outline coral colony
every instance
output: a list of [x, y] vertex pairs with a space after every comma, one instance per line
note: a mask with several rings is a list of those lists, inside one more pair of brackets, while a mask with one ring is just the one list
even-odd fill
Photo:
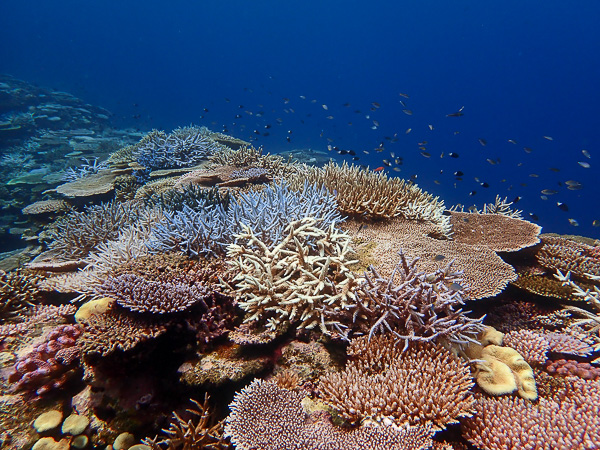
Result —
[[468, 212], [452, 207], [409, 182], [346, 163], [311, 166], [268, 154], [238, 139], [193, 126], [167, 132], [153, 131], [133, 145], [121, 145], [99, 162], [95, 159], [66, 172], [61, 184], [22, 211], [38, 221], [37, 252], [0, 272], [0, 341], [3, 371], [0, 422], [0, 439], [7, 448], [156, 449], [398, 449], [434, 449], [597, 448], [600, 442], [600, 302], [600, 247], [597, 241], [571, 236], [543, 235], [504, 199]]

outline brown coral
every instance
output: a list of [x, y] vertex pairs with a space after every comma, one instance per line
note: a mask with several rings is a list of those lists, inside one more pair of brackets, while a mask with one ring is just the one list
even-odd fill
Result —
[[542, 245], [536, 255], [538, 262], [544, 267], [571, 273], [576, 276], [583, 279], [589, 278], [589, 275], [600, 276], [600, 255], [597, 248], [568, 238], [554, 235], [542, 235]]
[[339, 428], [332, 424], [329, 415], [321, 411], [309, 414], [303, 409], [302, 402], [304, 395], [300, 392], [280, 388], [275, 383], [256, 380], [234, 396], [234, 402], [230, 405], [231, 413], [226, 420], [225, 433], [238, 450], [276, 450], [287, 449], [310, 450], [346, 450], [362, 448], [374, 450], [426, 450], [432, 445], [430, 428], [424, 426], [404, 427], [365, 425], [352, 429]]
[[367, 247], [366, 256], [383, 277], [389, 277], [395, 268], [397, 261], [397, 252], [401, 249], [410, 258], [420, 258], [416, 266], [418, 271], [433, 272], [446, 266], [449, 261], [454, 261], [454, 267], [463, 272], [462, 279], [469, 288], [469, 299], [476, 299], [494, 296], [502, 292], [509, 283], [517, 278], [514, 268], [505, 262], [491, 249], [483, 245], [472, 245], [445, 239], [439, 239], [437, 227], [431, 223], [398, 217], [384, 222], [363, 222], [356, 220], [349, 220], [343, 224], [343, 228], [349, 232], [360, 251], [361, 246]]
[[457, 422], [458, 418], [468, 416], [472, 413], [473, 400], [469, 392], [473, 385], [469, 369], [460, 359], [444, 348], [427, 343], [416, 343], [403, 352], [390, 337], [376, 336], [369, 341], [366, 337], [356, 339], [351, 342], [349, 349], [350, 360], [343, 372], [331, 372], [319, 381], [319, 395], [325, 402], [338, 411], [346, 420], [356, 423], [368, 418], [378, 421], [390, 420], [398, 425], [431, 423], [436, 429], [443, 429], [449, 424]]
[[538, 403], [512, 397], [503, 397], [499, 398], [479, 396], [475, 405], [476, 414], [462, 421], [463, 436], [479, 448], [485, 450], [542, 449], [551, 448], [557, 450], [588, 449], [596, 448], [600, 440], [600, 404], [597, 400], [600, 396], [600, 383], [596, 381], [584, 381], [572, 380], [567, 388], [561, 389], [549, 398], [541, 398]]
[[19, 269], [9, 272], [0, 271], [0, 323], [6, 320], [14, 318], [36, 302], [39, 296], [39, 292], [38, 285], [39, 277]]
[[67, 202], [61, 199], [54, 199], [50, 200], [44, 200], [38, 201], [27, 206], [22, 209], [22, 214], [34, 215], [38, 215], [49, 214], [67, 211], [71, 209], [71, 205]]

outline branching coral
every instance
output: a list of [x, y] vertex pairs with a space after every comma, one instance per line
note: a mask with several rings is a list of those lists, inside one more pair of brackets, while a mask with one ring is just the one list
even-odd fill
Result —
[[361, 328], [368, 330], [369, 337], [389, 331], [399, 340], [404, 342], [405, 350], [411, 341], [419, 341], [423, 342], [445, 340], [455, 343], [463, 344], [474, 339], [483, 328], [482, 322], [483, 318], [478, 319], [468, 318], [460, 307], [464, 304], [461, 282], [461, 273], [452, 271], [450, 262], [445, 268], [429, 274], [417, 271], [416, 266], [418, 259], [409, 260], [400, 252], [400, 261], [389, 279], [382, 278], [374, 268], [370, 269], [371, 275], [365, 273], [365, 281], [356, 292], [358, 301], [348, 309], [353, 310], [354, 321]]
[[35, 302], [39, 294], [38, 285], [39, 277], [25, 272], [19, 269], [9, 272], [0, 271], [0, 323], [13, 318], [21, 313]]
[[473, 385], [468, 366], [446, 349], [429, 343], [417, 343], [404, 352], [394, 342], [393, 338], [377, 336], [369, 341], [366, 337], [359, 338], [351, 342], [348, 353], [350, 358], [345, 369], [341, 372], [333, 372], [321, 378], [319, 382], [319, 396], [328, 404], [338, 411], [342, 417], [351, 422], [357, 422], [367, 419], [378, 421], [390, 420], [399, 425], [409, 424], [413, 425], [430, 423], [434, 428], [443, 429], [447, 424], [456, 423], [460, 417], [467, 417], [471, 415], [474, 402], [469, 392]]
[[92, 206], [81, 212], [72, 212], [65, 217], [57, 221], [50, 233], [53, 240], [50, 245], [51, 248], [60, 251], [63, 259], [79, 259], [86, 256], [101, 243], [117, 238], [121, 229], [135, 222], [140, 216], [139, 205], [130, 202], [124, 203], [111, 202], [96, 206]]
[[285, 237], [272, 248], [247, 226], [243, 226], [244, 231], [237, 236], [238, 243], [229, 246], [228, 254], [238, 275], [233, 281], [239, 304], [247, 313], [246, 322], [266, 322], [272, 331], [287, 322], [300, 322], [299, 327], [309, 329], [319, 326], [324, 334], [333, 329], [340, 331], [340, 323], [328, 317], [345, 308], [355, 301], [353, 292], [359, 281], [347, 267], [354, 261], [348, 260], [351, 252], [349, 236], [335, 229], [333, 222], [325, 232], [314, 217], [290, 222], [284, 231]]
[[284, 229], [291, 221], [313, 216], [322, 219], [319, 226], [325, 229], [332, 223], [340, 220], [340, 214], [336, 211], [334, 198], [322, 189], [307, 185], [299, 192], [292, 192], [286, 184], [278, 184], [260, 191], [242, 194], [237, 198], [230, 201], [227, 207], [222, 204], [212, 204], [207, 201], [200, 203], [194, 208], [184, 206], [181, 211], [165, 212], [165, 218], [154, 230], [149, 246], [154, 252], [180, 251], [192, 256], [217, 254], [225, 252], [225, 246], [233, 242], [235, 235], [241, 232], [243, 226], [247, 226], [269, 246], [282, 239]]
[[256, 148], [244, 145], [235, 150], [227, 149], [216, 153], [209, 158], [210, 162], [210, 167], [214, 168], [227, 166], [240, 168], [253, 167], [266, 170], [270, 177], [287, 177], [302, 171], [303, 166], [286, 162], [281, 156], [277, 155], [263, 154], [262, 148]]
[[475, 405], [476, 415], [462, 421], [464, 437], [479, 448], [486, 450], [541, 449], [551, 448], [558, 450], [587, 449], [597, 448], [600, 438], [600, 404], [597, 400], [600, 396], [600, 382], [575, 380], [571, 379], [567, 387], [561, 389], [549, 398], [541, 398], [537, 404], [520, 398], [506, 397], [499, 398], [479, 396]]
[[415, 185], [398, 178], [389, 178], [384, 174], [363, 170], [357, 166], [344, 164], [340, 166], [332, 162], [321, 168], [313, 168], [306, 174], [300, 174], [292, 181], [293, 185], [299, 188], [307, 179], [311, 183], [326, 187], [329, 192], [335, 195], [341, 212], [348, 215], [365, 216], [376, 219], [389, 218], [400, 216], [408, 219], [423, 220], [434, 223], [439, 234], [447, 237], [451, 235], [448, 217], [443, 214], [445, 208], [442, 200], [423, 191]]
[[176, 129], [170, 134], [155, 130], [144, 137], [136, 146], [135, 155], [140, 164], [149, 169], [161, 169], [179, 167], [191, 167], [198, 164], [223, 147], [210, 137], [211, 132], [207, 128], [190, 126]]
[[340, 450], [361, 449], [384, 450], [426, 450], [432, 445], [432, 431], [428, 426], [398, 427], [387, 425], [365, 425], [352, 429], [348, 429], [334, 426], [328, 414], [322, 411], [308, 414], [304, 409], [302, 400], [304, 395], [300, 392], [278, 387], [275, 383], [255, 380], [235, 396], [230, 408], [232, 412], [226, 419], [225, 433], [238, 450], [274, 450], [287, 449], [310, 450]]
[[223, 435], [224, 421], [216, 421], [208, 401], [208, 396], [205, 396], [203, 403], [190, 399], [194, 406], [192, 409], [188, 409], [181, 415], [173, 411], [173, 418], [168, 429], [163, 429], [164, 437], [144, 440], [143, 442], [154, 450], [191, 450], [204, 449], [209, 450], [228, 449], [229, 445]]
[[543, 244], [536, 255], [538, 262], [544, 267], [560, 271], [564, 273], [569, 272], [573, 275], [584, 280], [590, 278], [590, 276], [600, 276], [600, 256], [599, 247], [596, 247], [564, 237], [551, 235], [542, 235], [542, 242]]

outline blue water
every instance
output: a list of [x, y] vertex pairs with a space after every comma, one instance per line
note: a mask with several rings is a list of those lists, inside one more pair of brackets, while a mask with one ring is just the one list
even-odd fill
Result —
[[[271, 152], [308, 147], [327, 152], [327, 145], [356, 150], [359, 165], [384, 166], [391, 176], [416, 176], [420, 186], [444, 199], [448, 205], [491, 202], [497, 193], [508, 198], [523, 197], [515, 206], [537, 216], [545, 231], [600, 237], [600, 228], [591, 225], [599, 217], [600, 133], [600, 56], [599, 1], [561, 2], [505, 1], [501, 2], [441, 1], [398, 2], [394, 1], [236, 1], [108, 2], [104, 1], [4, 2], [0, 5], [0, 72], [68, 92], [114, 112], [113, 124], [144, 129], [169, 129], [194, 123], [254, 141]], [[405, 160], [399, 173], [382, 163], [393, 152]], [[566, 190], [565, 180], [582, 182], [583, 190]], [[560, 192], [542, 201], [541, 189], [554, 189]], [[424, 141], [431, 158], [422, 157], [418, 143]], [[462, 117], [445, 117], [464, 106]], [[569, 206], [566, 213], [555, 205], [559, 200]], [[463, 181], [455, 180], [454, 171], [464, 171]], [[578, 220], [579, 227], [570, 226], [568, 218]], [[582, 168], [577, 161], [589, 162], [591, 168]], [[582, 155], [582, 148], [589, 152], [591, 160]], [[374, 151], [383, 142], [383, 152]], [[485, 148], [477, 139], [487, 140]], [[411, 109], [411, 117], [401, 110]], [[460, 155], [449, 159], [450, 152]]]

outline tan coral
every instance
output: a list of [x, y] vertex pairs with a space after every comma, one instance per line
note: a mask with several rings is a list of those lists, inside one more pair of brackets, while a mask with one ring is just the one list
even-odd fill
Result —
[[536, 255], [538, 262], [546, 268], [568, 272], [582, 279], [589, 279], [589, 275], [600, 276], [600, 254], [599, 247], [589, 245], [569, 238], [553, 235], [542, 235], [542, 245]]
[[90, 197], [108, 193], [113, 191], [115, 187], [115, 183], [116, 179], [120, 174], [111, 169], [104, 169], [95, 174], [91, 174], [73, 181], [60, 185], [56, 188], [56, 192], [68, 197]]
[[[494, 345], [489, 345], [484, 347], [480, 358], [487, 362], [479, 365], [479, 371], [476, 377], [478, 385], [487, 392], [494, 395], [499, 395], [512, 392], [516, 390], [521, 397], [530, 400], [534, 400], [538, 397], [532, 368], [517, 351], [509, 347], [502, 347]], [[509, 369], [514, 381], [514, 385], [507, 381], [507, 368]], [[510, 386], [514, 386], [511, 392], [504, 392]]]
[[23, 208], [22, 211], [23, 214], [34, 215], [50, 214], [53, 213], [69, 211], [71, 209], [71, 205], [67, 202], [61, 199], [54, 199], [50, 200], [43, 200], [35, 202]]
[[383, 222], [365, 222], [354, 219], [346, 221], [342, 226], [353, 238], [359, 253], [362, 246], [369, 246], [366, 257], [375, 262], [374, 266], [382, 276], [389, 277], [397, 265], [397, 252], [401, 249], [408, 258], [420, 258], [416, 265], [417, 270], [430, 273], [445, 267], [449, 261], [454, 260], [453, 269], [463, 271], [463, 283], [469, 287], [467, 295], [470, 300], [494, 296], [502, 292], [509, 283], [517, 278], [514, 268], [505, 262], [491, 249], [483, 245], [472, 245], [439, 238], [439, 229], [434, 223], [397, 217]]

